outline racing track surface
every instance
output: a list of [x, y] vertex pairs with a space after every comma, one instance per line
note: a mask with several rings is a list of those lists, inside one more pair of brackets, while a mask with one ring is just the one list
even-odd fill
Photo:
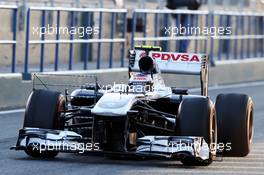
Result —
[[126, 174], [136, 175], [149, 174], [184, 174], [233, 174], [264, 174], [264, 99], [264, 82], [257, 82], [246, 85], [235, 85], [211, 88], [209, 92], [211, 97], [214, 99], [218, 93], [224, 93], [235, 92], [248, 94], [253, 97], [255, 105], [255, 131], [253, 149], [247, 157], [243, 158], [224, 158], [223, 161], [217, 161], [207, 167], [183, 167], [180, 162], [176, 161], [148, 160], [142, 160], [138, 161], [134, 160], [114, 160], [103, 157], [90, 156], [71, 154], [60, 154], [55, 160], [46, 160], [34, 159], [29, 157], [21, 151], [12, 151], [8, 148], [15, 144], [18, 130], [21, 127], [23, 119], [23, 112], [0, 112], [0, 175], [50, 175], [77, 175], [84, 174], [88, 175], [95, 174], [109, 175]]

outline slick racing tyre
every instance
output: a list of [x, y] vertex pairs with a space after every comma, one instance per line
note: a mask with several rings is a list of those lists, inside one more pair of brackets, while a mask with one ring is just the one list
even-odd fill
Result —
[[[58, 92], [54, 92], [45, 90], [37, 89], [39, 90], [34, 90], [29, 97], [27, 102], [24, 120], [24, 128], [29, 127], [33, 128], [50, 129], [58, 130], [59, 129], [63, 129], [63, 126], [60, 121], [60, 117], [61, 113], [65, 108], [65, 97]], [[42, 151], [41, 153], [37, 150], [33, 149], [33, 147], [29, 145], [25, 151], [27, 154], [33, 157], [53, 158], [54, 157], [59, 153], [55, 151]]]
[[224, 156], [241, 157], [245, 156], [249, 153], [253, 137], [253, 101], [249, 96], [241, 94], [221, 94], [217, 96], [215, 107], [218, 119], [219, 132], [218, 133], [218, 140], [221, 144], [225, 145], [229, 144], [230, 149], [225, 149], [220, 151]]
[[196, 136], [203, 137], [206, 142], [210, 148], [209, 159], [204, 160], [191, 157], [185, 157], [180, 160], [184, 165], [193, 166], [206, 166], [212, 163], [212, 161], [216, 153], [214, 148], [212, 148], [213, 144], [216, 145], [217, 141], [217, 122], [216, 117], [213, 106], [211, 102], [208, 98], [194, 98], [190, 99], [184, 99], [180, 105], [176, 125], [176, 134], [182, 136]]

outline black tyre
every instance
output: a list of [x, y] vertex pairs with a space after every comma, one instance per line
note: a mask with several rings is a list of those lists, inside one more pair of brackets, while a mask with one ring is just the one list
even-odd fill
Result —
[[[65, 109], [65, 99], [59, 92], [55, 92], [44, 90], [39, 90], [41, 89], [37, 90], [34, 90], [29, 96], [26, 108], [24, 120], [24, 127], [29, 127], [47, 129], [63, 129], [63, 126], [60, 121], [60, 116], [61, 112]], [[59, 153], [55, 151], [42, 151], [41, 154], [38, 150], [34, 150], [32, 146], [28, 146], [28, 147], [25, 151], [27, 154], [33, 157], [53, 158], [54, 157]]]
[[228, 149], [220, 150], [224, 156], [228, 156], [241, 157], [245, 156], [249, 153], [253, 137], [253, 101], [249, 96], [241, 94], [221, 94], [217, 96], [215, 107], [218, 119], [218, 124], [219, 128], [218, 137], [219, 143], [225, 145], [229, 144], [227, 148]]
[[204, 98], [200, 97], [202, 98], [184, 99], [180, 105], [179, 112], [177, 118], [177, 126], [176, 133], [181, 136], [199, 136], [204, 138], [208, 145], [210, 149], [210, 154], [209, 159], [205, 160], [196, 159], [192, 157], [186, 157], [180, 160], [184, 165], [199, 166], [206, 166], [212, 163], [214, 157], [216, 153], [214, 146], [217, 142], [217, 122], [215, 113], [214, 108], [212, 104], [208, 98]]
[[58, 154], [58, 152], [56, 151], [42, 151], [41, 154], [39, 150], [35, 150], [35, 149], [33, 145], [31, 145], [27, 147], [25, 151], [27, 155], [28, 155], [35, 158], [55, 158]]

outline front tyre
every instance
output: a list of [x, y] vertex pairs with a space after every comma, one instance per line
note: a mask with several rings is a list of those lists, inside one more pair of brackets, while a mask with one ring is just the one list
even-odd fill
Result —
[[218, 137], [219, 143], [229, 147], [223, 150], [219, 150], [219, 152], [223, 152], [223, 156], [241, 157], [245, 156], [250, 152], [250, 148], [252, 143], [253, 135], [253, 103], [252, 99], [248, 96], [243, 94], [221, 94], [217, 96], [215, 107], [218, 119], [219, 132]]
[[190, 157], [186, 157], [180, 160], [184, 165], [199, 166], [206, 166], [212, 163], [215, 155], [215, 148], [211, 147], [217, 144], [217, 122], [214, 108], [209, 98], [202, 97], [200, 98], [184, 99], [180, 105], [176, 123], [177, 123], [176, 134], [182, 136], [196, 136], [203, 137], [207, 143], [209, 147], [210, 151], [209, 155], [209, 159], [205, 160], [201, 160], [196, 158]]
[[[24, 128], [26, 127], [46, 129], [52, 129], [56, 130], [63, 129], [63, 125], [60, 120], [60, 116], [62, 111], [65, 110], [65, 99], [63, 95], [62, 95], [58, 92], [49, 91], [47, 90], [37, 89], [32, 92], [29, 97], [28, 100], [25, 113], [24, 122]], [[39, 152], [41, 151], [34, 149], [33, 145], [29, 145], [26, 149], [25, 151], [28, 155], [33, 157], [48, 158], [53, 158], [59, 153], [56, 151], [45, 151]]]

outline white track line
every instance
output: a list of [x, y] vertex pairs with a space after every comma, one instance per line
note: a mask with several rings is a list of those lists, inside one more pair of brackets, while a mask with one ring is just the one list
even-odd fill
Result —
[[[227, 89], [238, 88], [251, 87], [258, 86], [262, 86], [264, 85], [264, 81], [259, 81], [257, 82], [252, 82], [244, 83], [229, 85], [225, 85], [213, 86], [209, 87], [209, 90]], [[202, 90], [199, 88], [193, 88], [189, 90], [192, 92], [196, 92]]]
[[18, 113], [25, 112], [25, 109], [16, 109], [12, 110], [0, 111], [0, 115], [4, 115], [9, 114]]

